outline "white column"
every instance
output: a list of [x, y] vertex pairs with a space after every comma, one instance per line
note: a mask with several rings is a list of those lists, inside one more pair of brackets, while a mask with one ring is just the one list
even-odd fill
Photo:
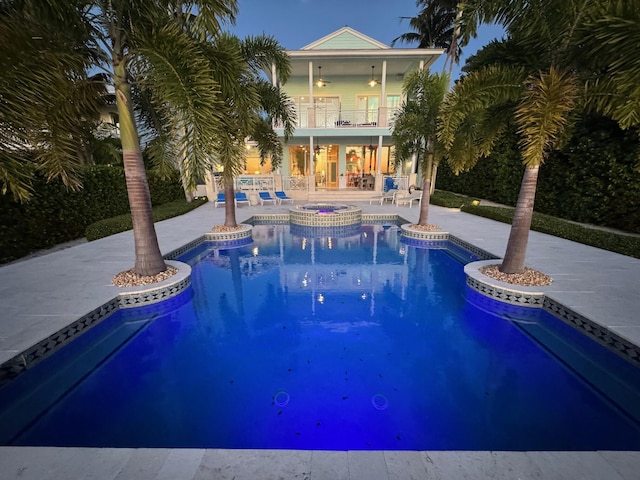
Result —
[[314, 149], [314, 140], [313, 136], [309, 136], [309, 168], [310, 168], [308, 180], [308, 191], [315, 191], [315, 180]]
[[378, 121], [378, 127], [385, 127], [389, 125], [389, 121], [387, 108], [386, 89], [386, 82], [387, 62], [388, 61], [384, 60], [382, 66], [381, 94], [380, 105], [380, 109]]
[[380, 135], [378, 141], [377, 159], [376, 174], [379, 175], [381, 174], [381, 163], [382, 155], [383, 141], [383, 137], [384, 136]]

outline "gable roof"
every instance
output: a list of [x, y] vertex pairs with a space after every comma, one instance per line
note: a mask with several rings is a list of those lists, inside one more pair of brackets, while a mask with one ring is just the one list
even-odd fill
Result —
[[301, 48], [301, 50], [313, 50], [317, 49], [328, 50], [360, 50], [383, 49], [390, 49], [390, 47], [347, 26], [340, 29], [317, 40]]

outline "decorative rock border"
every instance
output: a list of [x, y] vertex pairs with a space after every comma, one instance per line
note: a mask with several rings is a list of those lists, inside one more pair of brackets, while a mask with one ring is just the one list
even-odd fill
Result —
[[161, 282], [138, 287], [131, 287], [121, 288], [118, 297], [120, 308], [131, 308], [156, 303], [173, 297], [185, 290], [190, 284], [191, 267], [184, 263], [171, 260], [164, 261], [169, 265], [177, 268], [178, 272], [173, 276]]
[[506, 303], [523, 306], [538, 307], [542, 307], [544, 299], [544, 287], [533, 287], [519, 286], [496, 280], [486, 276], [479, 272], [482, 267], [496, 263], [495, 260], [484, 260], [466, 264], [464, 270], [467, 277], [467, 285], [473, 289], [486, 296]]
[[205, 237], [206, 241], [214, 242], [219, 245], [236, 244], [242, 244], [243, 239], [245, 241], [250, 240], [246, 243], [250, 243], [251, 237], [252, 225], [244, 223], [237, 225], [241, 228], [235, 230], [225, 231], [212, 231], [205, 233]]

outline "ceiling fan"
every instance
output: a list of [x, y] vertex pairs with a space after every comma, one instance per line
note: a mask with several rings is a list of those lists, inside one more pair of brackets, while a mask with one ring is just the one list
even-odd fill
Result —
[[318, 79], [315, 83], [316, 86], [320, 88], [323, 87], [327, 86], [328, 83], [332, 83], [330, 81], [324, 80], [322, 79], [321, 72], [321, 66], [318, 66], [319, 73], [318, 75]]
[[369, 87], [373, 87], [379, 84], [380, 82], [375, 79], [375, 77], [374, 70], [375, 66], [372, 66], [372, 72], [371, 79], [368, 83]]

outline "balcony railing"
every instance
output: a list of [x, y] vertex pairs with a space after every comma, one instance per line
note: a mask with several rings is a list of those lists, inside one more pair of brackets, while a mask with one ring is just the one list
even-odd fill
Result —
[[[306, 109], [298, 118], [296, 128], [361, 128], [382, 127], [387, 128], [392, 126], [394, 115], [397, 110], [396, 108], [384, 107], [367, 110], [357, 110], [329, 109], [316, 107]], [[274, 128], [282, 128], [282, 124], [275, 123]]]

